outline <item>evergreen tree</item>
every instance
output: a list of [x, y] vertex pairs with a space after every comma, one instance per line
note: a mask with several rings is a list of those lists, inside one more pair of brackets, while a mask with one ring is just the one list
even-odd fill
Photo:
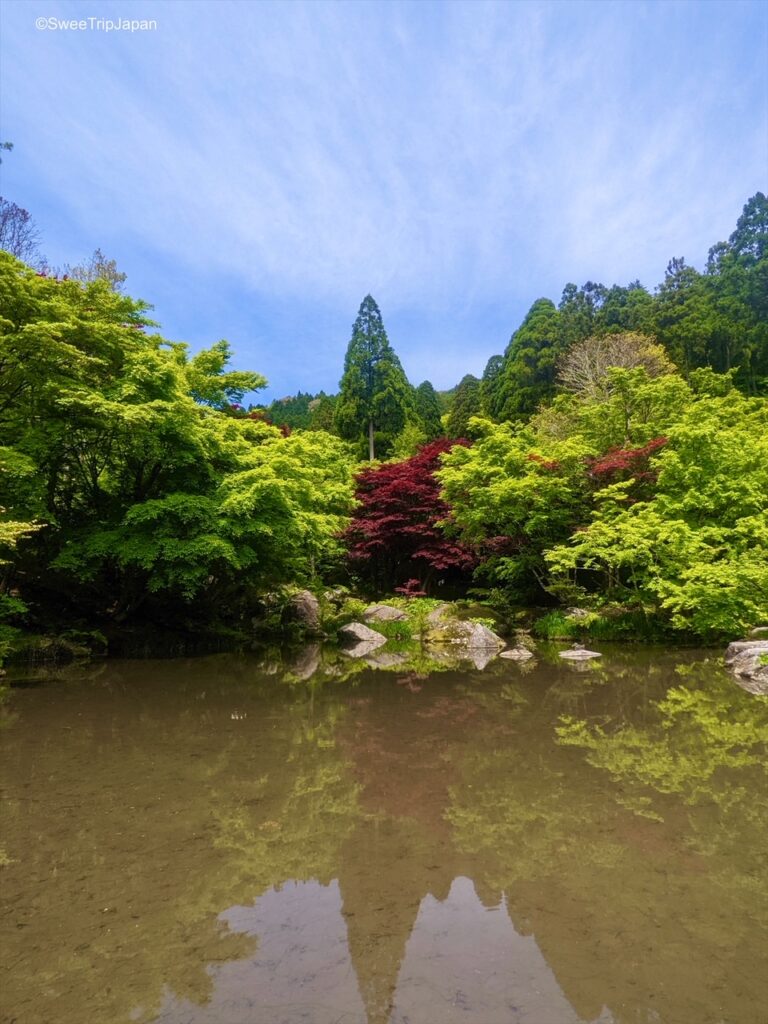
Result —
[[469, 419], [482, 413], [480, 380], [472, 375], [467, 373], [462, 379], [457, 388], [449, 414], [446, 426], [446, 432], [450, 438], [461, 438], [467, 435]]
[[481, 382], [481, 401], [483, 414], [497, 421], [500, 417], [501, 411], [499, 404], [500, 387], [502, 378], [501, 373], [504, 363], [504, 357], [500, 355], [495, 355], [490, 357], [486, 365]]
[[416, 412], [426, 437], [430, 441], [442, 436], [443, 430], [440, 404], [433, 385], [428, 381], [424, 381], [415, 389], [415, 398]]
[[534, 413], [541, 401], [554, 395], [557, 360], [564, 347], [560, 333], [559, 313], [550, 299], [540, 298], [532, 305], [521, 326], [513, 335], [505, 353], [498, 398], [501, 419], [522, 419]]
[[341, 436], [351, 440], [367, 438], [369, 459], [375, 459], [375, 439], [377, 433], [383, 435], [381, 439], [386, 446], [402, 430], [409, 415], [415, 415], [413, 407], [413, 392], [400, 363], [388, 340], [379, 308], [371, 296], [367, 295], [361, 304], [346, 354], [344, 369], [335, 415], [336, 426]]

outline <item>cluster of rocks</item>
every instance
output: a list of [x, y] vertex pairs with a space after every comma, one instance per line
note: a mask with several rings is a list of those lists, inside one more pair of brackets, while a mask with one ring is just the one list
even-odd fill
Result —
[[[524, 636], [512, 646], [482, 622], [460, 619], [451, 604], [443, 603], [427, 614], [420, 639], [437, 659], [458, 657], [474, 662], [477, 667], [483, 668], [495, 657], [520, 662], [528, 661], [535, 656]], [[380, 602], [366, 608], [359, 621], [348, 623], [339, 629], [338, 638], [347, 656], [391, 663], [403, 655], [379, 651], [387, 642], [388, 637], [374, 627], [381, 624], [408, 621], [408, 615], [402, 609]], [[316, 597], [308, 591], [299, 591], [291, 597], [284, 610], [283, 621], [300, 625], [307, 635], [322, 635], [322, 622], [320, 605]], [[575, 644], [570, 649], [560, 652], [560, 657], [571, 662], [587, 661], [601, 656], [598, 652], [585, 650], [581, 645]]]
[[768, 695], [768, 627], [756, 627], [747, 639], [730, 643], [725, 652], [725, 663], [733, 672], [738, 684], [749, 692], [759, 695]]

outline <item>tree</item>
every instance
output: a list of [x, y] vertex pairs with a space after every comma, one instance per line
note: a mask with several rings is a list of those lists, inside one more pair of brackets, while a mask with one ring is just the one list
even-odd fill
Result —
[[513, 420], [526, 418], [535, 412], [540, 403], [554, 394], [557, 360], [563, 347], [558, 311], [549, 299], [542, 298], [535, 301], [520, 327], [513, 335], [505, 352], [497, 401], [501, 419]]
[[34, 613], [33, 625], [44, 630], [52, 618], [57, 629], [84, 621], [105, 630], [145, 612], [153, 621], [170, 625], [239, 620], [258, 591], [285, 582], [312, 579], [324, 559], [336, 557], [353, 498], [352, 463], [345, 443], [319, 431], [284, 437], [274, 426], [232, 412], [232, 403], [266, 382], [258, 373], [228, 370], [229, 347], [222, 341], [190, 358], [187, 347], [150, 332], [144, 304], [114, 291], [103, 278], [87, 283], [43, 277], [3, 252], [0, 257], [0, 431], [0, 555], [0, 594], [15, 590]]
[[369, 460], [375, 459], [375, 440], [377, 432], [381, 433], [385, 447], [403, 428], [409, 413], [413, 410], [412, 390], [398, 359], [389, 342], [378, 306], [371, 296], [367, 295], [361, 304], [346, 354], [339, 395], [335, 411], [335, 422], [341, 436], [351, 440], [367, 438]]
[[437, 394], [431, 382], [425, 380], [415, 389], [415, 404], [416, 412], [427, 440], [431, 441], [442, 435], [443, 430], [440, 405]]
[[415, 578], [427, 589], [436, 572], [465, 574], [475, 565], [475, 557], [468, 546], [447, 537], [439, 524], [450, 516], [450, 508], [440, 497], [440, 488], [434, 474], [440, 465], [441, 456], [456, 445], [466, 445], [467, 441], [440, 439], [424, 447], [418, 454], [407, 460], [364, 470], [357, 478], [356, 497], [359, 505], [345, 534], [350, 560], [360, 573], [382, 590], [390, 590]]
[[490, 357], [484, 370], [481, 382], [481, 402], [483, 414], [495, 421], [500, 420], [501, 412], [499, 397], [504, 362], [504, 357], [500, 355], [495, 355]]
[[467, 374], [462, 379], [457, 387], [449, 413], [446, 425], [446, 432], [449, 437], [456, 438], [467, 436], [469, 421], [473, 416], [479, 416], [482, 412], [481, 383], [473, 374]]
[[[689, 397], [686, 406], [667, 429], [651, 465], [656, 477], [652, 492], [644, 501], [628, 494], [634, 480], [610, 484], [596, 494], [592, 522], [545, 555], [553, 573], [562, 577], [588, 569], [609, 601], [636, 606], [678, 631], [708, 639], [739, 635], [768, 616], [768, 407], [764, 401], [746, 398], [733, 390], [724, 395]], [[668, 386], [665, 377], [646, 385], [659, 390]]]
[[608, 369], [643, 367], [651, 378], [672, 372], [674, 368], [664, 349], [650, 337], [632, 332], [598, 336], [592, 336], [572, 346], [559, 360], [558, 383], [568, 390], [586, 395], [596, 395], [606, 390]]
[[84, 263], [72, 266], [66, 265], [63, 272], [68, 278], [84, 283], [88, 283], [98, 280], [105, 280], [114, 291], [121, 291], [127, 276], [124, 272], [118, 271], [116, 261], [105, 256], [99, 247], [97, 248], [89, 259]]
[[571, 282], [565, 286], [559, 306], [558, 326], [559, 330], [559, 341], [562, 346], [571, 345], [588, 336], [594, 332], [598, 314], [608, 293], [604, 285], [588, 281], [581, 289]]
[[18, 259], [30, 263], [39, 257], [39, 249], [40, 237], [39, 232], [29, 212], [0, 196], [0, 248]]

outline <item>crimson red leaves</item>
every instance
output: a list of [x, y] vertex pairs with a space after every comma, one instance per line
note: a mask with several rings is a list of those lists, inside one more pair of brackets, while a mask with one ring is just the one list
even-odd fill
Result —
[[588, 472], [591, 477], [603, 484], [630, 477], [640, 481], [655, 482], [656, 475], [649, 467], [649, 458], [667, 444], [668, 438], [658, 437], [642, 447], [631, 449], [611, 449], [603, 457], [588, 460]]
[[427, 588], [434, 573], [465, 573], [475, 567], [476, 557], [469, 548], [448, 538], [436, 524], [450, 515], [450, 508], [440, 497], [440, 487], [433, 473], [440, 467], [440, 456], [456, 444], [469, 445], [468, 441], [441, 439], [426, 446], [415, 456], [402, 462], [385, 464], [377, 468], [364, 470], [357, 478], [357, 497], [360, 504], [345, 535], [350, 557], [360, 572], [384, 589], [407, 586], [410, 593]]

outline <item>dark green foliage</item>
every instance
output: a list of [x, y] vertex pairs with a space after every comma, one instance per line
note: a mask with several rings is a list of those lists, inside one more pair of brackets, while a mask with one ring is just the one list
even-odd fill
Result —
[[520, 327], [513, 335], [504, 356], [498, 400], [499, 418], [506, 420], [522, 419], [531, 415], [542, 401], [554, 395], [557, 360], [563, 348], [557, 309], [549, 299], [541, 298], [533, 304]]
[[467, 436], [470, 417], [481, 415], [482, 411], [481, 382], [474, 375], [468, 374], [463, 377], [456, 390], [446, 425], [446, 435], [451, 438], [461, 438]]
[[413, 393], [398, 358], [389, 343], [379, 308], [373, 298], [368, 294], [361, 304], [346, 355], [339, 396], [335, 410], [335, 424], [342, 437], [367, 443], [369, 459], [375, 458], [377, 439], [380, 453], [384, 454], [413, 412]]
[[430, 381], [423, 381], [415, 390], [415, 406], [420, 425], [428, 442], [440, 437], [444, 433], [441, 418], [441, 409], [437, 394]]
[[504, 357], [500, 355], [494, 355], [489, 358], [484, 371], [481, 382], [481, 402], [483, 414], [496, 422], [500, 418], [502, 410], [499, 397], [501, 392], [502, 372], [504, 364]]

